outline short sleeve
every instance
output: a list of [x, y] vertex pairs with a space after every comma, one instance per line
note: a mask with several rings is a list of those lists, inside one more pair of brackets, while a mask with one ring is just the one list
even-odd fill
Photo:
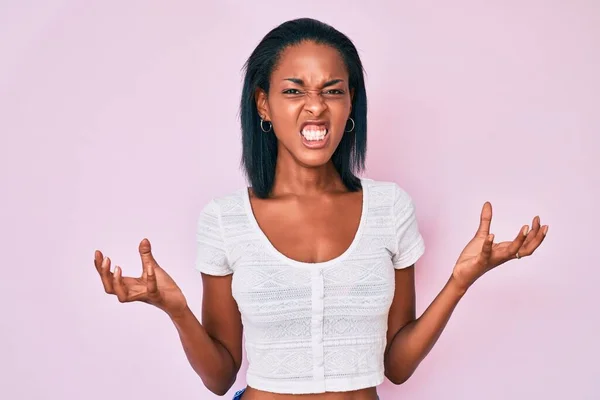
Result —
[[225, 276], [233, 272], [230, 268], [228, 260], [226, 247], [224, 242], [222, 225], [219, 205], [213, 200], [203, 208], [198, 219], [196, 232], [197, 244], [196, 269], [205, 274], [219, 276]]
[[423, 255], [425, 248], [424, 241], [419, 229], [415, 211], [415, 206], [410, 196], [401, 188], [395, 184], [393, 211], [394, 231], [394, 242], [395, 248], [392, 257], [392, 262], [395, 269], [400, 269], [408, 267], [412, 265]]

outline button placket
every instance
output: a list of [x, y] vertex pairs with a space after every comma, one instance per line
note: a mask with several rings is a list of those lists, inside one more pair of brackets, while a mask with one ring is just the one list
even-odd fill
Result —
[[316, 381], [322, 381], [324, 385], [324, 352], [323, 343], [324, 299], [324, 290], [323, 269], [316, 269], [313, 270], [311, 282], [312, 288], [312, 306], [311, 329], [313, 356], [313, 376]]

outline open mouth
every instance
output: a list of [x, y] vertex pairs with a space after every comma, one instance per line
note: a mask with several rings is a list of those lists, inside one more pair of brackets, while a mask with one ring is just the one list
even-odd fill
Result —
[[328, 121], [324, 120], [315, 120], [311, 121], [305, 121], [302, 125], [300, 130], [300, 134], [303, 138], [306, 144], [311, 144], [315, 145], [321, 142], [324, 142], [327, 137], [329, 130], [329, 125]]
[[323, 125], [316, 126], [314, 125], [307, 125], [301, 130], [300, 134], [309, 142], [320, 141], [324, 140], [329, 130]]

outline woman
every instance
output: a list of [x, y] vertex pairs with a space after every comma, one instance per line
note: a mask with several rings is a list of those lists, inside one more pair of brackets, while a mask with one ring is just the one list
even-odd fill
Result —
[[202, 323], [192, 314], [180, 289], [152, 256], [150, 244], [146, 238], [138, 246], [144, 268], [140, 278], [123, 277], [118, 265], [111, 273], [111, 261], [97, 250], [94, 260], [106, 292], [117, 296], [120, 302], [144, 301], [165, 311], [175, 324], [189, 362], [210, 391], [223, 396], [234, 383], [242, 361], [242, 331], [244, 327], [248, 360], [247, 388], [234, 397], [249, 400], [304, 398], [358, 400], [377, 399], [376, 387], [386, 378], [399, 385], [408, 379], [438, 339], [458, 301], [482, 274], [509, 260], [531, 255], [543, 240], [549, 227], [540, 225], [539, 216], [533, 219], [532, 228], [523, 225], [514, 241], [495, 243], [490, 232], [491, 204], [484, 204], [477, 232], [460, 255], [444, 288], [419, 319], [415, 315], [414, 265], [425, 250], [410, 196], [395, 183], [359, 178], [354, 174], [363, 169], [366, 149], [367, 103], [361, 62], [353, 42], [332, 27], [308, 18], [286, 22], [267, 34], [247, 61], [241, 108], [244, 165], [251, 187], [212, 200], [202, 209], [197, 228], [198, 257], [196, 263], [203, 280]]

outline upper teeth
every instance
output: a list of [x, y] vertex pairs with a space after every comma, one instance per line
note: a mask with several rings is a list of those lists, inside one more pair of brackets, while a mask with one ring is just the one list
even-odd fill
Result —
[[322, 140], [326, 134], [328, 130], [323, 127], [319, 126], [307, 126], [302, 129], [302, 135], [308, 140]]

